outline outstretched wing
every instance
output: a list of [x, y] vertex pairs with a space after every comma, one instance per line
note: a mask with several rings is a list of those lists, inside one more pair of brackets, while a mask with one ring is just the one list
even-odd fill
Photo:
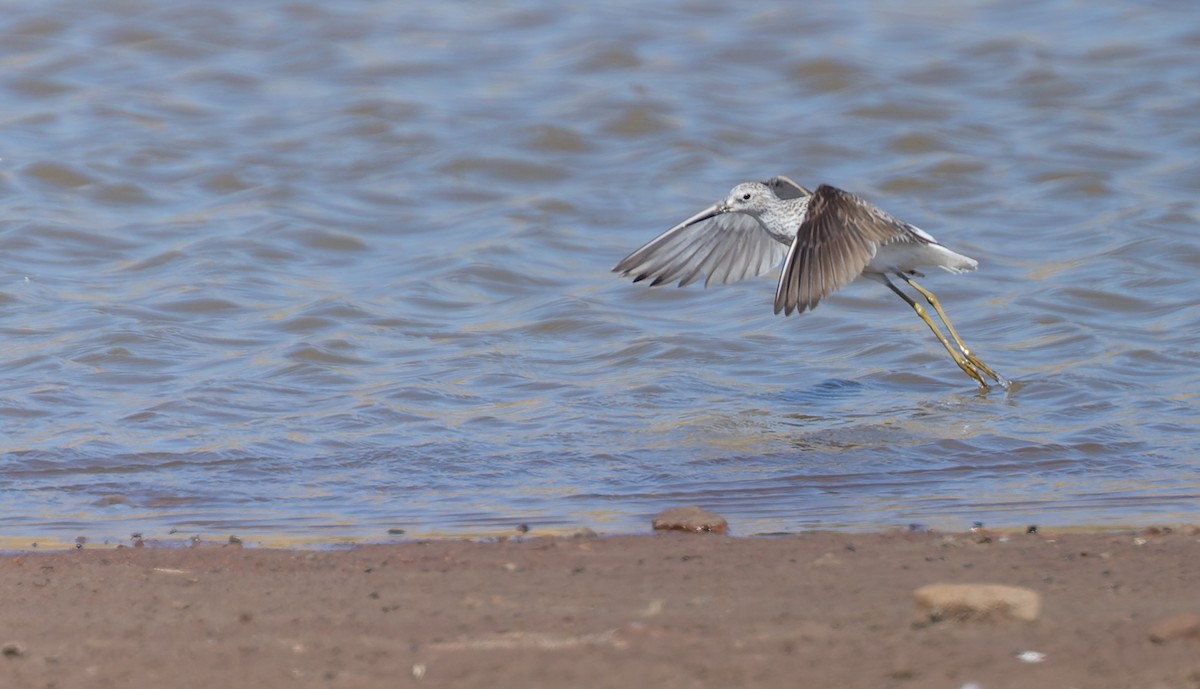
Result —
[[772, 189], [776, 196], [782, 200], [786, 200], [811, 196], [812, 192], [807, 189], [786, 176], [777, 176], [763, 182], [767, 186]]
[[652, 286], [677, 281], [681, 287], [704, 277], [706, 287], [710, 283], [729, 283], [766, 273], [778, 265], [787, 252], [787, 246], [775, 240], [754, 217], [740, 213], [718, 212], [718, 206], [714, 205], [673, 227], [620, 261], [612, 270], [626, 276], [633, 276], [635, 282], [649, 279]]
[[783, 311], [785, 315], [813, 308], [824, 298], [857, 278], [875, 255], [879, 246], [911, 236], [905, 224], [853, 194], [828, 185], [820, 185], [809, 202], [806, 216], [787, 255], [776, 294], [774, 309], [776, 314]]

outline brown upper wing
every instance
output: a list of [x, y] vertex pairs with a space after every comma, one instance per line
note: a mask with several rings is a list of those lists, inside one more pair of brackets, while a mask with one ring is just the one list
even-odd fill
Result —
[[828, 185], [821, 185], [815, 191], [809, 203], [806, 216], [788, 253], [777, 289], [774, 311], [788, 314], [814, 308], [821, 300], [858, 277], [874, 256], [878, 246], [912, 236], [905, 231], [906, 225], [855, 195]]

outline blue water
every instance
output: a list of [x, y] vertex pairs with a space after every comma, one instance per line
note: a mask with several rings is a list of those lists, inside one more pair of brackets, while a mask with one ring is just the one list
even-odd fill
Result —
[[[200, 536], [297, 545], [413, 536], [505, 534], [523, 522], [540, 534], [587, 526], [609, 533], [645, 531], [650, 516], [666, 506], [697, 503], [726, 515], [736, 534], [920, 524], [1121, 524], [1196, 520], [1200, 493], [1200, 245], [1198, 241], [1200, 36], [1187, 3], [952, 2], [785, 6], [709, 2], [473, 5], [127, 2], [10, 3], [0, 22], [0, 414], [0, 545]], [[773, 275], [712, 289], [637, 286], [609, 272], [621, 256], [724, 195], [734, 183], [778, 174], [853, 190], [981, 262], [976, 273], [927, 277], [969, 346], [1016, 386], [980, 394], [908, 308], [876, 283], [854, 284], [799, 318], [772, 315]]]

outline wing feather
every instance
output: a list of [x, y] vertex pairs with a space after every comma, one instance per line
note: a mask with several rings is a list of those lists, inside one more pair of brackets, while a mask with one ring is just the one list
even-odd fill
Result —
[[766, 186], [770, 187], [777, 197], [783, 200], [786, 200], [811, 196], [812, 192], [807, 189], [786, 176], [775, 176], [763, 182]]
[[874, 257], [879, 246], [902, 239], [913, 239], [908, 226], [857, 196], [828, 185], [820, 185], [813, 194], [808, 206], [807, 213], [787, 254], [776, 294], [774, 312], [789, 314], [814, 308], [820, 301], [858, 277]]
[[677, 281], [683, 286], [703, 277], [706, 284], [732, 282], [766, 273], [779, 263], [787, 253], [788, 247], [773, 238], [754, 217], [739, 213], [718, 213], [715, 205], [671, 228], [621, 260], [612, 270], [626, 276], [632, 276], [635, 282], [648, 279], [655, 285]]

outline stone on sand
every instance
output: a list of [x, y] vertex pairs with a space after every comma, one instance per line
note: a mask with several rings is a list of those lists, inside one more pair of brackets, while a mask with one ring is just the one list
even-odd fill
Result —
[[1029, 621], [1035, 620], [1039, 615], [1041, 606], [1040, 595], [1035, 591], [1022, 587], [988, 584], [956, 584], [936, 583], [921, 587], [915, 591], [917, 617], [920, 622], [935, 622], [948, 619], [961, 621], [988, 619], [1011, 619]]
[[1200, 613], [1192, 612], [1185, 612], [1162, 618], [1152, 625], [1149, 632], [1149, 637], [1152, 642], [1161, 643], [1174, 639], [1189, 639], [1200, 640]]
[[653, 518], [652, 525], [654, 530], [674, 530], [697, 533], [712, 533], [723, 534], [727, 533], [728, 527], [727, 521], [721, 516], [697, 506], [682, 506], [665, 509]]

